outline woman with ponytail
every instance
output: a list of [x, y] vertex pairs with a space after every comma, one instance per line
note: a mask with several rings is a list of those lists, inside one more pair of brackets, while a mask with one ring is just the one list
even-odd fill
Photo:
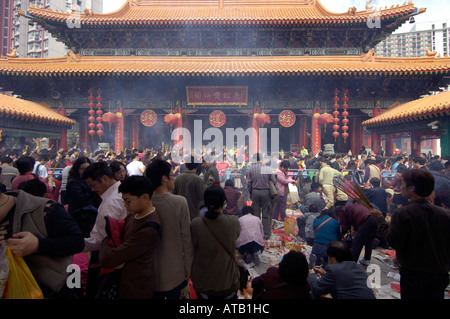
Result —
[[210, 186], [205, 190], [204, 197], [204, 203], [208, 210], [203, 217], [194, 218], [191, 224], [191, 230], [194, 242], [195, 249], [195, 253], [191, 276], [192, 281], [197, 294], [200, 299], [236, 299], [239, 286], [239, 271], [236, 263], [227, 252], [225, 248], [235, 255], [236, 249], [236, 241], [240, 234], [241, 228], [237, 216], [223, 214], [223, 210], [226, 204], [226, 196], [224, 190], [219, 186]]

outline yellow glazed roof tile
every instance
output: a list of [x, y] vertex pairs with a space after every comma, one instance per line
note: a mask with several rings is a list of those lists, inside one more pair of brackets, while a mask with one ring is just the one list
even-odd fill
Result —
[[380, 115], [363, 122], [362, 125], [372, 127], [389, 123], [398, 122], [403, 120], [414, 119], [424, 116], [434, 114], [450, 113], [450, 91], [446, 91], [435, 95], [431, 95], [423, 98], [388, 108], [387, 110]]
[[83, 56], [75, 55], [75, 57], [46, 58], [40, 59], [16, 58], [0, 59], [0, 75], [7, 76], [40, 76], [55, 75], [63, 77], [72, 76], [125, 76], [129, 75], [170, 76], [190, 75], [201, 76], [208, 75], [212, 76], [233, 75], [245, 76], [260, 75], [275, 75], [311, 76], [351, 74], [364, 75], [384, 75], [397, 76], [429, 73], [441, 74], [450, 72], [450, 58], [446, 57], [436, 58], [432, 57], [410, 58], [389, 58], [375, 57], [370, 61], [365, 61], [364, 55], [360, 56], [254, 56], [212, 57], [138, 56], [110, 56], [106, 57], [94, 56]]
[[57, 124], [67, 126], [75, 125], [75, 121], [64, 116], [60, 114], [46, 105], [25, 100], [2, 94], [0, 94], [0, 116], [4, 117], [5, 116], [17, 117], [21, 119], [27, 119]]
[[[281, 0], [277, 1], [263, 0], [195, 0], [191, 1], [177, 0], [129, 0], [117, 11], [105, 14], [92, 13], [86, 12], [81, 14], [80, 20], [82, 24], [136, 23], [168, 23], [172, 24], [183, 23], [231, 23], [235, 22], [242, 23], [259, 23], [275, 21], [283, 21], [293, 23], [314, 23], [318, 22], [331, 23], [365, 23], [369, 17], [374, 15], [374, 10], [366, 10], [351, 12], [337, 13], [329, 11], [317, 0]], [[391, 17], [424, 12], [425, 9], [417, 9], [411, 1], [403, 4], [379, 10], [381, 19]], [[30, 6], [27, 12], [30, 16], [38, 17], [44, 19], [62, 22], [66, 21], [72, 13], [67, 13]]]

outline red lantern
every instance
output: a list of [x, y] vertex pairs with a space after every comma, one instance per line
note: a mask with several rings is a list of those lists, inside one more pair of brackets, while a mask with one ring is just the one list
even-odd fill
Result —
[[333, 120], [335, 124], [333, 127], [333, 131], [334, 129], [333, 136], [335, 137], [335, 141], [339, 135], [339, 133], [337, 132], [339, 129], [339, 125], [336, 123], [339, 123], [339, 117], [338, 119], [339, 113], [338, 109], [339, 107], [339, 103], [338, 105], [339, 98], [337, 95], [339, 94], [339, 90], [335, 88], [334, 93], [335, 95], [333, 99], [334, 103], [333, 108], [336, 110], [333, 112], [334, 118]]
[[93, 107], [96, 105], [92, 102], [96, 101], [94, 95], [93, 97], [94, 91], [91, 89], [88, 90], [89, 95], [88, 100], [90, 101], [88, 105], [90, 109], [89, 108], [88, 115], [89, 113], [88, 121], [91, 122], [87, 125], [90, 129], [88, 132], [88, 133], [92, 138], [94, 134], [95, 136], [95, 130], [94, 132], [95, 124], [93, 123], [95, 120], [94, 116], [95, 114], [95, 110], [94, 112]]
[[322, 113], [318, 118], [318, 123], [321, 124], [325, 124], [325, 125], [333, 122], [333, 118], [331, 114], [327, 113]]
[[257, 124], [262, 125], [266, 124], [270, 124], [270, 116], [268, 114], [262, 113], [255, 113], [254, 116], [255, 119]]
[[111, 128], [111, 124], [117, 121], [117, 117], [114, 113], [108, 112], [104, 114], [103, 113], [102, 120], [103, 122], [108, 123], [109, 123], [109, 131]]
[[348, 94], [348, 90], [346, 88], [344, 91], [344, 97], [342, 98], [343, 102], [344, 102], [342, 108], [343, 106], [344, 112], [343, 110], [342, 114], [344, 117], [345, 118], [341, 121], [344, 125], [342, 128], [343, 131], [342, 136], [344, 139], [345, 142], [349, 135], [347, 132], [349, 129], [348, 125], [349, 121], [347, 118], [349, 116], [349, 112], [347, 111], [348, 107], [348, 105], [347, 103], [349, 99], [347, 95]]

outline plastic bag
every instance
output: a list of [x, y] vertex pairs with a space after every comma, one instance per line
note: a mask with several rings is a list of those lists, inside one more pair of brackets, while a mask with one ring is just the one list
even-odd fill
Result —
[[0, 245], [0, 297], [2, 297], [6, 284], [9, 272], [9, 263], [8, 259], [6, 255], [6, 247]]
[[43, 299], [43, 294], [40, 288], [31, 272], [29, 268], [22, 257], [14, 256], [10, 250], [10, 246], [6, 246], [6, 253], [9, 263], [9, 273], [7, 281], [5, 290], [3, 296], [4, 299]]

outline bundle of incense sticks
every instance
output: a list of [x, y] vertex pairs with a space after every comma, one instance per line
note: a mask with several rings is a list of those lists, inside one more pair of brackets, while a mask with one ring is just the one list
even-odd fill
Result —
[[356, 202], [364, 206], [369, 209], [374, 209], [358, 184], [353, 181], [346, 181], [342, 178], [336, 178], [333, 182], [334, 186], [346, 194]]

